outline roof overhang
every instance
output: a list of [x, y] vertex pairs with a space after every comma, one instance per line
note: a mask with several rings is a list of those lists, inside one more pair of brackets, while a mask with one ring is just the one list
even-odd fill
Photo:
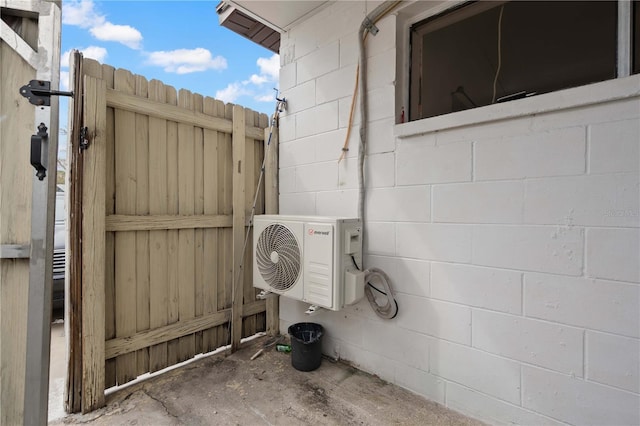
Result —
[[276, 53], [279, 53], [280, 34], [288, 30], [301, 21], [313, 15], [331, 2], [327, 0], [300, 0], [296, 1], [286, 0], [263, 1], [251, 0], [223, 0], [216, 8], [220, 25], [225, 27], [251, 40]]

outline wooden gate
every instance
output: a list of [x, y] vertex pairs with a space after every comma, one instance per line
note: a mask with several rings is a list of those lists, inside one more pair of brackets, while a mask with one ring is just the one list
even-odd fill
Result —
[[[172, 87], [87, 59], [76, 53], [73, 67], [75, 92], [74, 119], [70, 140], [71, 166], [70, 185], [71, 189], [70, 328], [71, 341], [66, 410], [88, 412], [103, 405], [105, 388], [123, 384], [142, 374], [161, 369], [229, 344], [236, 350], [241, 338], [268, 329], [277, 333], [277, 315], [270, 315], [267, 328], [266, 302], [257, 300], [252, 283], [251, 239], [242, 253], [262, 160], [268, 116], [253, 111]], [[256, 207], [256, 213], [264, 212], [264, 183]]]

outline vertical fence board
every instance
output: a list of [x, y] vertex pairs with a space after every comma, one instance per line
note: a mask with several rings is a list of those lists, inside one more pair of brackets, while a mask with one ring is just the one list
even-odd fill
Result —
[[[194, 214], [199, 215], [204, 214], [204, 168], [207, 161], [204, 157], [204, 136], [202, 128], [194, 127], [194, 177], [195, 181], [194, 194]], [[207, 261], [204, 257], [204, 229], [195, 229], [194, 233], [195, 235], [195, 254], [194, 258], [195, 262], [195, 302], [194, 313], [196, 317], [202, 316], [204, 309], [204, 266]], [[193, 94], [193, 107], [196, 112], [203, 113], [204, 103], [203, 95]], [[196, 353], [203, 353], [203, 331], [195, 333], [195, 349]]]
[[[232, 228], [224, 228], [219, 231], [219, 252], [218, 306], [219, 310], [231, 307], [233, 278]], [[219, 133], [218, 138], [219, 156], [218, 154], [219, 174], [219, 205], [223, 214], [233, 214], [233, 208], [232, 192], [233, 172], [232, 141], [231, 134]], [[219, 328], [219, 345], [226, 345], [230, 343], [231, 319], [229, 323]], [[233, 119], [233, 105], [218, 102], [217, 106], [219, 115], [229, 119]]]
[[[279, 167], [278, 156], [279, 137], [277, 129], [274, 123], [274, 128], [272, 134], [270, 128], [265, 128], [265, 146], [264, 150], [267, 157], [265, 164], [265, 214], [277, 214], [279, 210], [278, 168]], [[280, 334], [279, 321], [279, 296], [274, 294], [270, 296], [266, 299], [266, 330], [269, 335], [274, 336]]]
[[[150, 319], [150, 302], [149, 235], [149, 231], [136, 231], [136, 330], [144, 331], [149, 329]], [[136, 133], [135, 143], [136, 173], [136, 215], [147, 215], [149, 211], [149, 117], [142, 114], [136, 113], [135, 117]], [[137, 375], [143, 374], [149, 371], [149, 352], [148, 347], [137, 351]], [[135, 75], [135, 94], [144, 98], [148, 98], [148, 82], [143, 76]]]
[[[115, 326], [115, 234], [112, 232], [107, 232], [105, 238], [105, 339], [111, 339], [116, 337]], [[107, 107], [106, 112], [106, 172], [105, 215], [115, 214], [115, 116], [113, 107]], [[116, 364], [115, 359], [108, 359], [105, 364], [105, 387], [111, 387], [116, 385]], [[103, 78], [107, 89], [113, 89], [115, 69], [107, 65], [102, 65]]]
[[[136, 267], [135, 258], [136, 237], [135, 232], [118, 232], [115, 237], [115, 293], [116, 309], [115, 316], [117, 337], [125, 337], [132, 336], [136, 331]], [[115, 148], [116, 168], [116, 214], [135, 214], [136, 208], [136, 190], [135, 181], [137, 176], [135, 151], [132, 147], [132, 143], [135, 139], [135, 113], [117, 109], [115, 113], [115, 126], [116, 144]], [[137, 375], [137, 358], [135, 352], [119, 356], [116, 360], [116, 373], [118, 385], [134, 379]], [[134, 91], [135, 83], [133, 74], [125, 70], [119, 69], [115, 71], [114, 82], [115, 89], [131, 95]]]
[[232, 303], [231, 348], [232, 352], [236, 351], [239, 347], [242, 336], [243, 290], [243, 272], [241, 268], [243, 254], [243, 248], [245, 224], [245, 177], [243, 173], [246, 168], [245, 111], [241, 106], [235, 105], [233, 109], [233, 129], [232, 140], [233, 162], [233, 272]]
[[[155, 328], [167, 325], [168, 303], [169, 292], [167, 231], [163, 230], [150, 231], [150, 328]], [[166, 120], [153, 117], [149, 117], [149, 214], [167, 214], [167, 124]], [[168, 366], [167, 361], [167, 343], [160, 343], [149, 348], [149, 367], [151, 372], [157, 371]], [[149, 99], [164, 103], [166, 99], [165, 86], [159, 80], [152, 80], [149, 84]]]
[[[194, 160], [195, 150], [194, 127], [188, 124], [178, 123], [178, 159], [179, 215], [192, 215], [194, 211], [195, 183]], [[191, 319], [195, 316], [195, 260], [195, 249], [194, 244], [195, 234], [194, 229], [182, 229], [178, 231], [179, 239], [178, 259], [179, 265], [179, 317], [180, 321]], [[180, 360], [183, 361], [193, 357], [195, 350], [195, 335], [190, 335], [180, 338]], [[193, 108], [193, 98], [191, 92], [184, 90], [179, 90], [178, 105], [189, 110]]]
[[[217, 132], [204, 128], [203, 135], [203, 157], [204, 161], [203, 176], [203, 214], [218, 214], [218, 159]], [[218, 281], [217, 277], [218, 235], [218, 229], [205, 229], [203, 245], [203, 314], [210, 314], [217, 311], [217, 293]], [[213, 328], [203, 332], [203, 352], [213, 351], [217, 346], [217, 330]], [[203, 112], [207, 115], [216, 116], [216, 106], [214, 98], [206, 97], [203, 103]]]
[[105, 281], [105, 202], [106, 180], [106, 85], [104, 81], [85, 75], [84, 82], [84, 125], [88, 127], [91, 136], [89, 149], [84, 152], [83, 189], [83, 199], [92, 200], [85, 205], [82, 224], [82, 273], [83, 277], [82, 292], [82, 333], [83, 337], [82, 354], [82, 412], [88, 412], [104, 406], [105, 372], [104, 368], [105, 358], [105, 305], [104, 301]]
[[[168, 208], [167, 214], [179, 214], [178, 197], [178, 126], [176, 122], [167, 122], [167, 186], [168, 194], [167, 196]], [[178, 289], [179, 285], [178, 256], [178, 230], [167, 230], [168, 248], [168, 273], [169, 283], [168, 306], [168, 324], [173, 324], [179, 320], [179, 293]], [[179, 343], [177, 338], [175, 340], [168, 342], [167, 355], [167, 361], [169, 365], [177, 364], [179, 357]], [[166, 86], [166, 102], [171, 105], [177, 105], [177, 92], [172, 86]]]

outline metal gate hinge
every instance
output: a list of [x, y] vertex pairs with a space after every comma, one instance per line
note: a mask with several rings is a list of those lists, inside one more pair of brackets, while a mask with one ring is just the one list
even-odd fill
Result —
[[82, 150], [86, 150], [89, 146], [90, 142], [89, 140], [88, 127], [83, 127], [80, 129], [79, 140], [79, 148]]
[[72, 97], [74, 96], [73, 92], [68, 92], [53, 90], [51, 90], [51, 82], [42, 80], [31, 80], [28, 84], [21, 87], [20, 90], [20, 94], [24, 97], [28, 99], [31, 104], [38, 106], [50, 106], [50, 96], [65, 96]]

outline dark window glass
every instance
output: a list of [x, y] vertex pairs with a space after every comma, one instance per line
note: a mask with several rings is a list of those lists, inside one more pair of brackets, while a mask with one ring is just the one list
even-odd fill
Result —
[[410, 120], [429, 117], [601, 81], [616, 78], [617, 30], [617, 3], [613, 1], [596, 2], [592, 1], [515, 1], [503, 3], [478, 2], [464, 5], [455, 10], [414, 25], [411, 32], [412, 52], [410, 110]]

